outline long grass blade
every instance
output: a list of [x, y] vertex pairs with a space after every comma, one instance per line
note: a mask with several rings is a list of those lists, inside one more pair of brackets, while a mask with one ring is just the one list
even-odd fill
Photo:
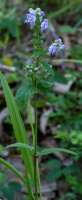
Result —
[[6, 149], [13, 148], [21, 148], [28, 149], [32, 155], [34, 152], [34, 148], [31, 146], [27, 144], [21, 143], [15, 143], [13, 144], [8, 145], [7, 144]]
[[[11, 120], [15, 135], [16, 139], [16, 141], [19, 143], [23, 143], [28, 144], [28, 140], [26, 132], [23, 121], [22, 120], [22, 119], [17, 106], [11, 91], [9, 87], [6, 79], [4, 75], [0, 72], [0, 78], [2, 86], [6, 101], [10, 115]], [[29, 186], [33, 180], [34, 178], [34, 174], [33, 165], [32, 156], [29, 150], [30, 149], [21, 149], [20, 147], [20, 153], [21, 151], [22, 158], [24, 162], [25, 167], [25, 171], [27, 179], [27, 182], [28, 188]], [[31, 190], [30, 191], [31, 193]]]
[[40, 148], [40, 150], [36, 153], [40, 156], [45, 156], [51, 154], [55, 154], [57, 152], [62, 152], [68, 154], [70, 154], [74, 156], [77, 156], [77, 153], [71, 150], [66, 149], [62, 148], [57, 148], [53, 147], [51, 148], [43, 148], [45, 149]]

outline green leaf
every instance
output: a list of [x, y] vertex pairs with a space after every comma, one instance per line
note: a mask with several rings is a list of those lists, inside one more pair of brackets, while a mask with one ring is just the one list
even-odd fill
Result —
[[65, 78], [64, 74], [63, 74], [59, 72], [56, 72], [55, 70], [54, 81], [57, 82], [65, 84], [69, 81]]
[[20, 36], [20, 29], [18, 24], [17, 23], [16, 19], [9, 19], [8, 28], [9, 31], [13, 37], [15, 37], [19, 38]]
[[33, 153], [33, 149], [35, 149], [30, 145], [22, 143], [16, 143], [12, 144], [8, 145], [7, 144], [6, 149], [11, 148], [20, 148], [27, 149], [31, 152], [29, 153]]
[[[11, 119], [12, 124], [14, 131], [16, 139], [18, 143], [22, 143], [27, 144], [28, 142], [28, 140], [26, 132], [23, 121], [22, 120], [22, 119], [18, 110], [18, 108], [11, 91], [8, 85], [7, 81], [4, 76], [3, 76], [1, 72], [0, 75], [1, 83], [2, 85], [6, 101], [9, 111]], [[30, 182], [30, 178], [32, 182], [34, 179], [34, 174], [33, 165], [32, 156], [29, 150], [27, 149], [21, 149], [20, 147], [21, 156], [22, 154], [22, 159], [24, 160], [24, 164], [26, 169], [26, 173], [28, 171], [27, 175], [27, 179], [26, 180], [29, 187], [31, 187], [30, 184], [31, 184]], [[32, 196], [32, 192], [31, 188], [29, 188], [30, 191], [29, 192]]]
[[60, 32], [63, 33], [75, 33], [76, 32], [76, 28], [74, 28], [68, 25], [63, 25], [65, 26], [60, 27]]
[[53, 182], [62, 176], [61, 162], [56, 159], [51, 159], [53, 160], [50, 160], [43, 164], [43, 167], [46, 168], [47, 172], [48, 173], [44, 174], [45, 179], [49, 182]]
[[68, 154], [72, 154], [70, 155], [76, 156], [78, 154], [70, 150], [62, 148], [58, 148], [52, 147], [54, 148], [45, 148], [41, 150], [41, 148], [38, 152], [38, 155], [41, 156], [45, 156], [51, 154], [55, 154], [57, 152], [62, 152]]
[[6, 175], [4, 173], [0, 172], [0, 188], [1, 186], [6, 180]]
[[21, 184], [16, 182], [11, 182], [9, 183], [4, 185], [4, 187], [2, 189], [3, 197], [6, 197], [7, 199], [8, 200], [12, 200], [10, 199], [14, 200], [15, 199], [15, 195], [16, 193], [21, 191]]
[[21, 111], [24, 110], [27, 105], [28, 100], [31, 96], [32, 98], [32, 96], [34, 92], [34, 91], [31, 85], [29, 84], [25, 81], [23, 81], [18, 89], [16, 93], [16, 101], [18, 106]]
[[[70, 52], [73, 59], [81, 60], [82, 63], [82, 45], [78, 44], [77, 46], [77, 44], [72, 47]], [[76, 52], [76, 53], [75, 54], [75, 52]]]
[[23, 181], [24, 181], [23, 177], [19, 171], [11, 164], [7, 161], [6, 161], [2, 158], [0, 158], [0, 163], [4, 165], [4, 166], [10, 170], [18, 177]]

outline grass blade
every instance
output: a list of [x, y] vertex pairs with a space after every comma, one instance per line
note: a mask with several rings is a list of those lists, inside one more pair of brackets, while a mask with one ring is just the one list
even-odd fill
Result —
[[[2, 86], [6, 101], [10, 115], [11, 121], [14, 131], [16, 139], [17, 142], [19, 143], [23, 143], [27, 144], [28, 142], [28, 140], [25, 128], [20, 114], [18, 108], [11, 91], [8, 85], [7, 81], [5, 77], [2, 73], [0, 73], [0, 77]], [[34, 179], [34, 174], [33, 165], [32, 156], [29, 150], [27, 149], [21, 149], [20, 147], [20, 153], [21, 151], [22, 158], [24, 162], [26, 176], [27, 182], [28, 188], [29, 186]], [[31, 190], [29, 187], [30, 191], [31, 193]]]
[[78, 155], [76, 154], [78, 153], [74, 152], [71, 150], [66, 149], [62, 148], [58, 148], [52, 147], [54, 148], [45, 148], [41, 150], [41, 148], [38, 152], [38, 155], [41, 156], [45, 156], [51, 154], [55, 154], [57, 152], [61, 152], [73, 155], [74, 156]]
[[6, 161], [2, 158], [0, 158], [0, 163], [4, 165], [4, 166], [10, 170], [18, 177], [23, 181], [24, 181], [22, 174], [20, 173], [19, 172], [14, 166], [7, 161]]
[[28, 149], [32, 155], [34, 151], [33, 152], [34, 148], [33, 147], [27, 144], [21, 143], [15, 143], [13, 144], [8, 145], [7, 144], [6, 149], [13, 148], [21, 148]]

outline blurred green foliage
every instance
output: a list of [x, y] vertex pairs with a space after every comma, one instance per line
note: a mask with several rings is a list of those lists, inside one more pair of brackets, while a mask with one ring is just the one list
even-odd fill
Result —
[[5, 172], [0, 172], [0, 198], [6, 198], [8, 200], [12, 200], [10, 199], [14, 200], [16, 193], [21, 191], [21, 184], [17, 182], [13, 181], [14, 182], [10, 182], [7, 180], [7, 176], [3, 173]]

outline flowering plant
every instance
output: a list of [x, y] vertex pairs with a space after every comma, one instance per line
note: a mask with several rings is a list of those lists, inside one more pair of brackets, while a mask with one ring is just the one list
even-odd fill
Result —
[[[9, 146], [6, 148], [13, 147], [17, 147], [20, 149], [22, 160], [23, 158], [25, 169], [25, 173], [24, 175], [19, 172], [14, 166], [4, 160], [0, 158], [0, 162], [10, 169], [11, 170], [20, 178], [24, 185], [26, 189], [26, 195], [28, 200], [41, 200], [41, 186], [40, 181], [39, 162], [38, 157], [40, 156], [49, 154], [54, 152], [55, 148], [51, 149], [46, 149], [39, 151], [37, 142], [38, 136], [38, 118], [37, 111], [38, 107], [36, 102], [37, 96], [38, 93], [44, 94], [45, 99], [48, 99], [50, 93], [51, 96], [52, 92], [52, 88], [55, 77], [54, 72], [52, 65], [45, 61], [45, 57], [46, 55], [55, 56], [55, 55], [60, 53], [60, 51], [64, 50], [64, 46], [61, 39], [56, 39], [54, 43], [48, 48], [48, 53], [47, 51], [43, 49], [43, 34], [48, 30], [49, 24], [48, 20], [49, 19], [45, 18], [45, 13], [39, 8], [33, 10], [31, 7], [26, 15], [25, 23], [29, 26], [32, 31], [33, 35], [33, 47], [32, 62], [26, 64], [25, 68], [24, 81], [26, 81], [27, 85], [29, 85], [30, 95], [28, 95], [28, 110], [29, 120], [32, 132], [32, 137], [33, 141], [32, 145], [29, 145], [29, 141], [27, 137], [26, 131], [20, 114], [16, 103], [14, 99], [11, 91], [8, 85], [7, 81], [2, 73], [0, 73], [0, 77], [5, 97], [10, 114], [11, 120], [13, 127], [17, 143]], [[32, 108], [32, 103], [35, 109], [35, 119], [33, 123]], [[74, 153], [64, 149], [59, 149], [61, 150], [68, 153]], [[58, 150], [60, 150], [56, 148], [56, 152]]]
[[[45, 14], [40, 8], [36, 8], [34, 11], [31, 7], [26, 14], [25, 23], [32, 31], [33, 37], [32, 36], [33, 46], [33, 51], [30, 65], [28, 62], [26, 65], [26, 70], [29, 78], [30, 75], [31, 79], [30, 78], [31, 83], [30, 84], [32, 85], [33, 89], [34, 90], [38, 92], [38, 90], [39, 88], [41, 93], [41, 90], [45, 95], [45, 86], [48, 90], [48, 95], [50, 90], [51, 92], [53, 87], [53, 86], [55, 79], [55, 74], [52, 66], [49, 62], [48, 64], [48, 59], [46, 60], [45, 58], [49, 56], [56, 56], [62, 54], [60, 53], [65, 51], [64, 50], [65, 47], [63, 43], [61, 38], [57, 37], [58, 38], [54, 38], [54, 42], [46, 49], [44, 49], [44, 41], [45, 33], [48, 32], [49, 28], [49, 22], [47, 18], [46, 19]], [[35, 83], [34, 85], [33, 79], [37, 81], [37, 88], [34, 87]], [[46, 92], [46, 97], [47, 95], [47, 90]]]
[[41, 27], [41, 32], [45, 32], [43, 31], [47, 30], [48, 26], [48, 21], [45, 17], [44, 19], [45, 15], [45, 13], [43, 11], [42, 12], [40, 8], [36, 8], [34, 11], [32, 8], [30, 8], [28, 13], [26, 15], [25, 23], [29, 24], [29, 25], [32, 30], [35, 26], [37, 22], [37, 17], [38, 17], [40, 21], [40, 27], [41, 25], [40, 29]]

